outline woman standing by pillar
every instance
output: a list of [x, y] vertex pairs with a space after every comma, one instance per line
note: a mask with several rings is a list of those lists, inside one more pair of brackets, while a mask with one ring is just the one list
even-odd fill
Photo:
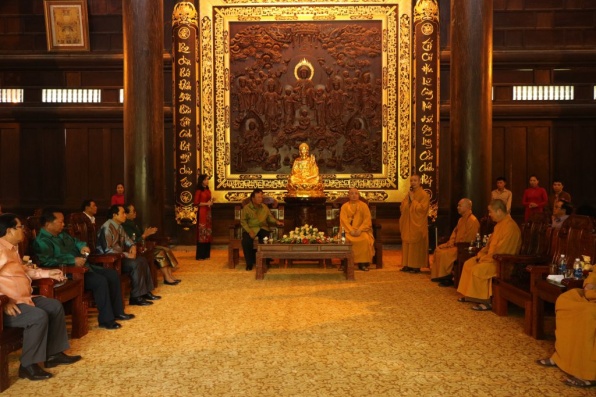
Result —
[[213, 201], [208, 185], [208, 177], [205, 173], [198, 176], [197, 186], [197, 190], [195, 194], [194, 203], [198, 208], [197, 232], [196, 255], [196, 260], [204, 260], [210, 258], [210, 251], [212, 239], [212, 225], [211, 208]]

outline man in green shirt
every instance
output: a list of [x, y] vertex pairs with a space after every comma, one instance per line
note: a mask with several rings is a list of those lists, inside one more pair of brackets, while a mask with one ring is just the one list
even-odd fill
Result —
[[98, 310], [98, 320], [100, 328], [117, 329], [122, 326], [114, 320], [128, 320], [134, 318], [134, 315], [124, 313], [119, 275], [115, 270], [87, 263], [86, 256], [91, 252], [86, 243], [75, 238], [63, 231], [64, 225], [64, 216], [62, 212], [54, 208], [47, 208], [42, 211], [41, 222], [43, 226], [33, 244], [33, 249], [39, 260], [41, 267], [54, 267], [60, 265], [65, 265], [89, 268], [84, 275], [84, 288], [92, 291]]
[[244, 206], [242, 210], [241, 221], [241, 227], [243, 228], [242, 239], [242, 246], [244, 255], [246, 262], [246, 270], [251, 271], [256, 261], [256, 252], [254, 249], [254, 239], [258, 237], [260, 243], [262, 243], [264, 238], [269, 236], [269, 225], [274, 225], [283, 226], [283, 222], [276, 219], [271, 213], [267, 205], [263, 205], [263, 190], [257, 188], [250, 194], [251, 202]]

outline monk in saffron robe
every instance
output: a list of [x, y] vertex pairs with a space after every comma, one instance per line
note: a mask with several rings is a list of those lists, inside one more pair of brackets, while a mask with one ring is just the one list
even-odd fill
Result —
[[457, 258], [457, 250], [456, 243], [468, 243], [474, 240], [480, 226], [479, 222], [472, 212], [472, 201], [466, 198], [462, 198], [458, 203], [457, 210], [461, 216], [447, 243], [442, 244], [437, 247], [434, 252], [434, 261], [431, 270], [431, 281], [438, 282], [440, 286], [445, 287], [453, 285], [453, 279], [452, 274], [453, 264]]
[[401, 214], [399, 222], [402, 241], [402, 262], [403, 266], [401, 270], [402, 272], [420, 273], [420, 268], [428, 265], [428, 215], [430, 199], [429, 195], [425, 192], [421, 186], [419, 174], [410, 176], [410, 189], [407, 196], [402, 202], [400, 208]]
[[582, 387], [591, 387], [596, 386], [596, 272], [592, 272], [584, 281], [583, 289], [576, 288], [566, 292], [559, 296], [555, 304], [556, 318], [556, 333], [555, 352], [550, 358], [538, 360], [538, 364], [545, 366], [557, 366], [569, 376], [563, 382], [569, 386]]
[[480, 302], [480, 304], [473, 306], [472, 310], [483, 311], [492, 309], [490, 298], [492, 294], [492, 278], [497, 276], [497, 264], [492, 256], [496, 254], [517, 254], [521, 246], [521, 231], [516, 223], [507, 212], [506, 204], [499, 199], [491, 201], [488, 207], [489, 216], [496, 222], [494, 231], [490, 237], [486, 246], [480, 250], [476, 256], [467, 260], [464, 264], [459, 284], [457, 291], [464, 296], [457, 300], [461, 302]]
[[367, 205], [361, 201], [359, 191], [355, 188], [351, 188], [348, 193], [349, 201], [342, 205], [340, 213], [340, 225], [345, 231], [346, 238], [353, 246], [354, 262], [357, 263], [360, 270], [367, 271], [370, 263], [374, 254], [374, 239], [372, 229], [372, 223], [370, 211]]

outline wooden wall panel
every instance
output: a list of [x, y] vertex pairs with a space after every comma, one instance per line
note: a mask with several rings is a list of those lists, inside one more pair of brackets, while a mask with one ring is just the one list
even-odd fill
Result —
[[577, 208], [586, 205], [596, 208], [596, 173], [594, 172], [596, 160], [596, 123], [555, 122], [553, 127], [552, 152], [553, 177], [557, 177], [563, 181], [565, 190], [571, 193], [573, 203]]
[[20, 162], [20, 155], [19, 126], [15, 124], [13, 125], [7, 125], [0, 128], [0, 196], [1, 200], [0, 202], [5, 210], [9, 207], [17, 205], [19, 200], [19, 172], [18, 165]]
[[20, 204], [36, 207], [47, 205], [61, 205], [64, 197], [63, 184], [63, 172], [65, 161], [65, 145], [64, 130], [58, 125], [53, 126], [47, 125], [26, 126], [21, 129], [20, 140], [21, 157], [20, 166]]
[[[81, 201], [81, 195], [88, 191], [89, 183], [88, 142], [88, 138], [87, 129], [83, 126], [70, 126], [65, 128], [66, 142], [66, 151], [65, 166], [63, 178], [65, 181], [65, 207], [72, 208], [78, 206]], [[94, 168], [93, 172], [97, 173], [98, 170]]]
[[548, 188], [545, 184], [549, 182], [550, 172], [550, 127], [545, 127], [537, 126], [528, 128], [527, 143], [527, 151], [526, 158], [527, 163], [528, 177], [533, 174], [536, 175], [540, 182], [541, 186]]

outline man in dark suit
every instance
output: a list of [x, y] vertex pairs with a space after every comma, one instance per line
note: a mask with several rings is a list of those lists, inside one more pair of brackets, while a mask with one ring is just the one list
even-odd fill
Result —
[[101, 254], [111, 254], [109, 253], [123, 254], [122, 265], [122, 271], [126, 273], [130, 274], [132, 287], [129, 303], [132, 305], [147, 306], [153, 303], [152, 301], [161, 299], [161, 297], [151, 293], [153, 282], [149, 265], [146, 259], [141, 256], [137, 256], [137, 248], [135, 243], [126, 233], [122, 226], [126, 219], [126, 214], [123, 206], [117, 205], [112, 205], [108, 212], [108, 219], [102, 226], [98, 233], [98, 237], [96, 251]]

